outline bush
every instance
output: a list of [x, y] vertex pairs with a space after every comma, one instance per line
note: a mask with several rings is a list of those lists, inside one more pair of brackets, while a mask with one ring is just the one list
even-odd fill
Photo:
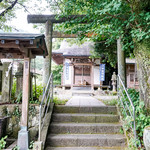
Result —
[[6, 136], [2, 138], [1, 137], [0, 144], [0, 150], [4, 149], [6, 145], [6, 140], [7, 136]]
[[59, 100], [59, 98], [57, 97], [53, 97], [53, 101], [55, 105], [65, 105], [68, 100], [67, 99], [65, 100]]
[[[150, 117], [147, 110], [146, 109], [144, 103], [144, 101], [140, 100], [139, 96], [139, 92], [138, 92], [134, 89], [128, 89], [128, 92], [135, 108], [135, 114], [136, 118], [135, 120], [136, 126], [136, 130], [139, 142], [142, 144], [142, 148], [144, 146], [143, 141], [143, 133], [144, 129], [148, 124], [149, 126], [150, 121]], [[122, 110], [122, 114], [124, 118], [124, 121], [125, 125], [124, 123], [125, 130], [129, 133], [131, 132], [130, 127], [131, 129], [131, 125], [133, 122], [132, 117], [128, 116], [129, 115], [125, 116], [127, 115], [123, 112], [123, 109], [120, 110]], [[127, 97], [125, 94], [123, 98], [122, 99], [124, 104], [125, 102], [126, 101], [129, 105], [129, 107], [131, 107], [129, 102], [127, 102]], [[135, 141], [132, 140], [134, 139], [130, 139], [133, 141], [132, 144], [134, 143], [135, 145]]]

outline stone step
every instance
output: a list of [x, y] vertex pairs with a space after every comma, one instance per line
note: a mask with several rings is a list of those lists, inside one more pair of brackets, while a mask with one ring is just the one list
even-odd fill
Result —
[[47, 138], [47, 146], [58, 147], [89, 147], [87, 146], [94, 147], [102, 147], [100, 146], [107, 147], [119, 146], [123, 147], [126, 146], [126, 139], [124, 135], [120, 134], [49, 134]]
[[107, 114], [117, 114], [117, 108], [114, 106], [93, 106], [95, 107], [89, 106], [79, 106], [81, 107], [77, 106], [63, 106], [58, 105], [54, 106], [54, 112], [57, 113], [92, 113]]
[[110, 134], [114, 133], [115, 134], [120, 133], [120, 130], [122, 130], [122, 126], [118, 123], [114, 124], [110, 123], [51, 123], [49, 133], [56, 134], [67, 134], [65, 133], [74, 134], [96, 134], [101, 133]]
[[55, 122], [70, 122], [83, 123], [81, 122], [88, 123], [114, 123], [119, 122], [119, 117], [118, 115], [104, 114], [78, 114], [80, 113], [76, 114], [72, 114], [62, 113], [64, 114], [58, 113], [54, 113], [52, 116], [52, 121]]
[[47, 147], [46, 150], [124, 150], [127, 148], [125, 147]]

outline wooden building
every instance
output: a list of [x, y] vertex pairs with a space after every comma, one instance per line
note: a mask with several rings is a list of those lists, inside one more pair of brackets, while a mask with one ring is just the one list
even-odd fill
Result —
[[126, 59], [126, 74], [127, 88], [133, 88], [138, 89], [139, 87], [138, 77], [137, 73], [137, 69], [136, 60], [134, 59]]
[[[74, 44], [75, 45], [69, 46], [67, 42], [63, 42], [59, 50], [53, 50], [52, 55], [53, 61], [57, 64], [63, 64], [63, 71], [61, 81], [61, 85], [66, 89], [99, 89], [97, 88], [107, 89], [111, 88], [111, 77], [115, 69], [109, 69], [110, 72], [107, 71], [109, 66], [106, 63], [105, 78], [104, 82], [100, 81], [100, 68], [101, 60], [100, 58], [94, 59], [90, 58], [91, 54], [91, 52], [94, 48], [94, 44], [93, 43], [89, 43], [87, 42], [79, 46]], [[138, 88], [138, 83], [137, 79], [136, 66], [135, 60], [131, 59], [126, 59], [126, 71], [127, 87], [130, 88]]]
[[62, 47], [61, 45], [60, 49], [56, 50], [53, 51], [52, 54], [53, 61], [57, 64], [63, 64], [62, 82], [62, 86], [66, 87], [64, 88], [79, 89], [79, 88], [86, 89], [92, 89], [100, 87], [100, 58], [95, 59], [91, 59], [90, 56], [91, 56], [91, 52], [93, 49], [94, 48], [92, 43], [85, 43], [80, 46], [75, 45], [69, 46], [68, 45], [66, 42], [63, 42]]

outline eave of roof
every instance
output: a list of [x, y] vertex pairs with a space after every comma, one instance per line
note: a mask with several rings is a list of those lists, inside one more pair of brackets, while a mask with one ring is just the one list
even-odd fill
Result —
[[[45, 41], [45, 36], [43, 34], [39, 34], [21, 33], [0, 33], [0, 58], [22, 58], [27, 57], [28, 49], [31, 53], [32, 55], [32, 58], [35, 58], [37, 56], [44, 56], [44, 57], [48, 55], [47, 49]], [[9, 53], [9, 57], [8, 55]]]
[[44, 34], [38, 34], [24, 33], [0, 33], [0, 39], [34, 39], [41, 38], [45, 38]]

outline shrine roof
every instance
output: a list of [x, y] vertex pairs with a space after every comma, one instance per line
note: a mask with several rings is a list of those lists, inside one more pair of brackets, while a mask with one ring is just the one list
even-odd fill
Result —
[[21, 33], [0, 33], [0, 58], [21, 58], [27, 57], [28, 54], [29, 56], [29, 50], [31, 53], [31, 58], [33, 58], [37, 56], [44, 56], [44, 57], [48, 55], [47, 49], [45, 41], [45, 36], [43, 34], [39, 34]]
[[54, 61], [58, 64], [62, 64], [63, 62], [63, 58], [66, 57], [89, 57], [91, 55], [91, 51], [94, 50], [94, 44], [90, 42], [85, 42], [84, 44], [80, 45], [78, 45], [74, 44], [70, 46], [66, 41], [62, 41], [64, 42], [62, 43], [60, 49], [56, 50], [53, 50], [52, 55]]

